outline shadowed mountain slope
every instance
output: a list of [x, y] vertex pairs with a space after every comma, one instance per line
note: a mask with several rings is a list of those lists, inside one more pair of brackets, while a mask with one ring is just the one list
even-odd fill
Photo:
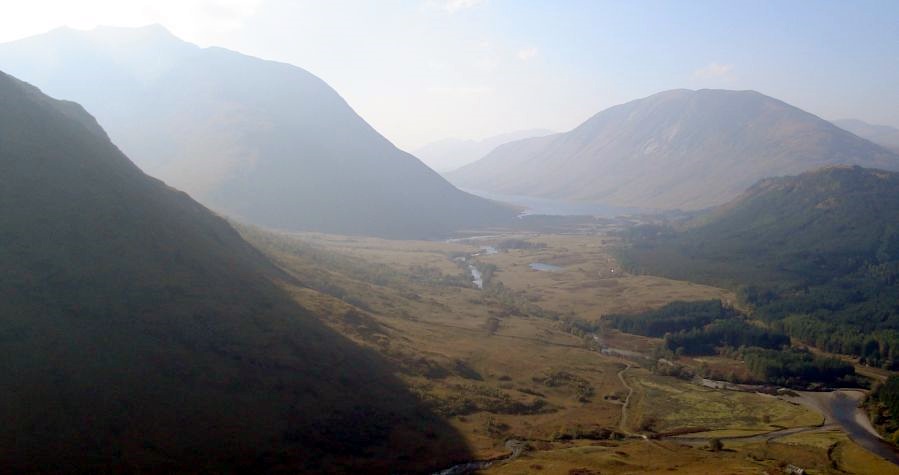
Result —
[[364, 121], [332, 88], [307, 71], [287, 64], [267, 61], [219, 48], [203, 48], [181, 41], [159, 26], [133, 29], [101, 28], [91, 31], [62, 29], [0, 46], [0, 68], [36, 85], [54, 96], [74, 100], [91, 110], [117, 143], [143, 170], [188, 193], [214, 209], [255, 224], [281, 229], [415, 238], [440, 236], [456, 229], [492, 223], [515, 216], [514, 210], [460, 191], [408, 153], [399, 150]]
[[794, 174], [830, 165], [845, 164], [892, 169], [899, 168], [899, 156], [815, 116], [777, 100], [752, 91], [702, 90], [672, 90], [610, 108], [594, 116], [570, 132], [506, 144], [479, 161], [447, 175], [454, 184], [469, 189], [508, 194], [523, 194], [556, 199], [593, 201], [621, 206], [663, 209], [699, 209], [723, 203], [735, 197], [760, 178]]
[[293, 285], [290, 279], [238, 235], [230, 225], [184, 194], [142, 173], [113, 145], [94, 119], [75, 103], [52, 100], [33, 87], [0, 72], [0, 356], [0, 459], [8, 472], [85, 472], [266, 471], [279, 469], [302, 472], [369, 470], [377, 472], [420, 471], [468, 456], [458, 436], [407, 392], [384, 361], [324, 326], [317, 317], [287, 297], [280, 285]]

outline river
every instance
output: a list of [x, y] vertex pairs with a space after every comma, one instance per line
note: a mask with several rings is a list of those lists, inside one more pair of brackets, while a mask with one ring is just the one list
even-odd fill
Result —
[[[894, 464], [899, 466], [899, 451], [882, 439], [873, 426], [864, 410], [859, 407], [866, 394], [864, 391], [855, 389], [840, 389], [833, 391], [822, 392], [806, 391], [791, 391], [799, 396], [779, 396], [785, 400], [802, 405], [823, 415], [825, 419], [821, 426], [791, 428], [750, 436], [720, 437], [721, 440], [738, 439], [745, 441], [761, 440], [770, 440], [802, 432], [826, 429], [836, 426], [845, 432], [856, 444]], [[753, 385], [736, 385], [722, 381], [704, 379], [702, 385], [709, 387], [709, 383], [715, 383], [714, 387], [719, 389], [752, 392]], [[647, 357], [641, 353], [615, 348], [603, 347], [600, 352], [607, 355], [636, 359]], [[674, 436], [673, 439], [685, 443], [706, 443], [708, 438], [685, 436]], [[599, 337], [593, 333], [594, 340], [600, 343]]]
[[797, 391], [799, 397], [784, 397], [788, 400], [793, 401], [820, 412], [826, 417], [826, 423], [835, 424], [845, 431], [854, 442], [873, 453], [899, 466], [899, 452], [881, 438], [872, 425], [866, 413], [859, 405], [866, 395], [862, 390], [841, 389], [836, 391], [822, 392]]
[[[799, 396], [779, 396], [784, 400], [799, 404], [824, 416], [824, 422], [819, 426], [797, 427], [753, 435], [725, 437], [718, 437], [723, 441], [729, 440], [754, 441], [768, 441], [803, 432], [826, 430], [838, 427], [848, 435], [855, 443], [874, 454], [894, 464], [899, 466], [899, 451], [883, 440], [875, 430], [863, 409], [858, 406], [865, 397], [865, 391], [853, 389], [840, 389], [833, 391], [822, 392], [802, 391], [791, 391]], [[672, 437], [682, 443], [695, 444], [705, 444], [708, 438], [685, 435]]]

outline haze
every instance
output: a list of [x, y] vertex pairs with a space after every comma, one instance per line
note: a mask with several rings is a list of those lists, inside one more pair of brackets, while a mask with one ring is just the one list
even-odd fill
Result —
[[753, 89], [778, 98], [827, 119], [852, 118], [899, 128], [899, 57], [895, 49], [899, 41], [899, 5], [894, 1], [823, 2], [664, 2], [464, 0], [336, 1], [239, 0], [85, 1], [10, 0], [3, 3], [5, 15], [0, 16], [0, 42], [45, 32], [64, 25], [85, 30], [99, 25], [132, 26], [160, 23], [182, 39], [204, 46], [221, 46], [259, 57], [287, 62], [311, 71], [336, 88], [371, 125], [401, 148], [411, 150], [445, 138], [479, 139], [523, 129], [569, 130], [599, 110], [631, 99], [674, 88]]
[[899, 475], [899, 2], [360, 0], [3, 2], [0, 34], [0, 473], [227, 473], [499, 475], [748, 474]]

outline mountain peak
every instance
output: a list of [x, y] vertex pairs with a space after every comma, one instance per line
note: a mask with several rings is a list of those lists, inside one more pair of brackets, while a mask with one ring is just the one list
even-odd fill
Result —
[[54, 38], [59, 41], [58, 37], [71, 38], [85, 38], [97, 41], [108, 41], [132, 43], [137, 42], [156, 42], [161, 41], [187, 43], [176, 36], [162, 24], [154, 23], [138, 27], [127, 27], [104, 25], [99, 25], [92, 28], [84, 29], [72, 27], [67, 25], [56, 28], [42, 35], [33, 36], [19, 41], [26, 41], [30, 39], [46, 37]]
[[176, 38], [159, 25], [137, 28], [103, 27], [75, 34], [76, 40], [45, 35], [0, 45], [0, 67], [36, 84], [53, 96], [73, 99], [85, 105], [107, 129], [111, 138], [145, 171], [188, 193], [216, 210], [249, 223], [285, 230], [303, 230], [409, 238], [438, 237], [453, 231], [511, 219], [517, 214], [514, 209], [462, 192], [412, 156], [396, 148], [365, 121], [325, 82], [299, 67], [256, 58], [220, 48], [201, 48]]
[[659, 92], [643, 98], [635, 100], [631, 102], [650, 100], [654, 98], [674, 97], [707, 96], [731, 97], [748, 96], [762, 97], [774, 99], [755, 90], [740, 90], [713, 88], [690, 89], [688, 88], [677, 88]]
[[829, 165], [846, 164], [889, 169], [899, 169], [899, 156], [868, 141], [859, 138], [814, 115], [756, 91], [739, 91], [716, 89], [675, 89], [609, 108], [595, 115], [573, 130], [548, 140], [520, 141], [498, 149], [481, 160], [448, 175], [455, 184], [467, 189], [514, 195], [528, 195], [552, 199], [593, 201], [612, 205], [650, 209], [699, 209], [723, 203], [733, 198], [761, 178], [795, 174]]

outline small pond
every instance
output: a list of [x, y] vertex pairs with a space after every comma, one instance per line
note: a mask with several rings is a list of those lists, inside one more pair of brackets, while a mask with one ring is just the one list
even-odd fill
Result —
[[538, 271], [557, 272], [563, 270], [563, 268], [559, 266], [544, 263], [537, 262], [529, 264], [530, 268]]

